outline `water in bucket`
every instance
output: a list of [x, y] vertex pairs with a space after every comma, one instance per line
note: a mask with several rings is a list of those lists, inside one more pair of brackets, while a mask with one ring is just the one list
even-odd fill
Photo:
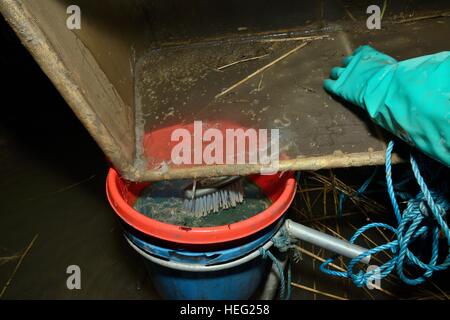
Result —
[[190, 211], [185, 209], [183, 205], [184, 199], [184, 188], [193, 181], [187, 180], [181, 180], [161, 181], [153, 183], [143, 190], [134, 205], [134, 209], [151, 218], [166, 223], [190, 227], [207, 227], [231, 224], [240, 221], [247, 219], [263, 211], [269, 207], [271, 202], [257, 185], [247, 179], [243, 179], [244, 189], [244, 202], [233, 208], [219, 210], [217, 213], [211, 213], [203, 217], [194, 217]]

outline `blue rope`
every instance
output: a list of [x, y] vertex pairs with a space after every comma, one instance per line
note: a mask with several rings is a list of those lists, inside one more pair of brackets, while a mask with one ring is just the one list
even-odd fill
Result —
[[[374, 171], [370, 177], [364, 182], [358, 190], [356, 190], [356, 196], [359, 196], [366, 192], [367, 189], [370, 184], [377, 174], [378, 168], [376, 167]], [[343, 215], [343, 204], [345, 200], [346, 196], [344, 193], [340, 192], [339, 195], [338, 212], [338, 216], [340, 219]]]
[[[261, 254], [264, 259], [268, 257], [275, 265], [277, 269], [280, 276], [280, 300], [290, 300], [291, 294], [291, 280], [292, 276], [291, 267], [291, 263], [290, 258], [288, 262], [287, 283], [287, 291], [286, 288], [286, 284], [284, 271], [280, 261], [268, 250], [267, 250], [262, 247], [259, 249]], [[297, 240], [290, 237], [285, 228], [282, 227], [278, 236], [271, 239], [275, 247], [281, 252], [286, 252], [295, 246], [293, 245]], [[301, 172], [297, 171], [296, 176], [296, 182], [300, 184]], [[295, 253], [294, 255], [294, 261], [295, 259]]]
[[300, 183], [301, 173], [300, 171], [297, 171], [295, 177], [296, 175], [296, 181], [298, 185]]
[[[371, 280], [385, 278], [395, 269], [400, 279], [410, 285], [417, 285], [422, 283], [432, 276], [433, 272], [447, 269], [450, 265], [450, 231], [445, 219], [446, 212], [450, 209], [450, 205], [443, 192], [429, 190], [421, 174], [416, 161], [411, 154], [410, 161], [414, 176], [420, 188], [420, 192], [416, 197], [409, 200], [406, 208], [402, 213], [397, 202], [392, 179], [392, 168], [391, 157], [394, 144], [391, 140], [387, 148], [385, 169], [387, 189], [398, 225], [397, 229], [385, 223], [371, 223], [357, 230], [350, 240], [352, 244], [366, 231], [373, 228], [385, 228], [395, 235], [396, 240], [373, 248], [356, 257], [350, 261], [347, 272], [340, 272], [328, 269], [328, 265], [334, 261], [335, 257], [326, 260], [319, 268], [324, 272], [333, 276], [349, 278], [360, 288]], [[355, 266], [366, 257], [387, 250], [391, 251], [393, 258], [382, 265], [367, 272], [360, 271], [354, 271]], [[432, 238], [431, 245], [431, 257], [429, 262], [422, 262], [409, 248], [416, 240], [425, 239], [429, 234]], [[443, 262], [438, 265], [439, 251], [439, 237], [441, 232], [446, 239], [447, 247], [447, 255]], [[405, 265], [414, 265], [422, 270], [422, 275], [415, 278], [408, 277], [405, 273]]]
[[267, 258], [268, 257], [273, 262], [277, 269], [280, 276], [280, 299], [283, 300], [289, 300], [291, 295], [291, 285], [290, 287], [291, 279], [291, 269], [290, 262], [288, 267], [287, 286], [287, 291], [286, 288], [286, 284], [284, 272], [281, 262], [268, 250], [264, 249], [266, 248], [261, 247], [259, 250], [263, 258]]
[[283, 225], [280, 230], [280, 231], [276, 237], [272, 238], [272, 241], [275, 247], [281, 252], [287, 252], [287, 251], [292, 248], [296, 248], [294, 244], [299, 240], [291, 238], [289, 235], [285, 227]]

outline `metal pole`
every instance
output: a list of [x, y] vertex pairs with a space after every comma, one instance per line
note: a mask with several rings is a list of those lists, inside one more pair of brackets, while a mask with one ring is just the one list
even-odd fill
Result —
[[[369, 250], [365, 248], [334, 237], [327, 234], [308, 227], [298, 223], [296, 223], [289, 219], [287, 219], [285, 225], [287, 231], [290, 236], [309, 243], [331, 251], [346, 257], [350, 258], [354, 258]], [[369, 265], [371, 257], [367, 256], [360, 261]]]

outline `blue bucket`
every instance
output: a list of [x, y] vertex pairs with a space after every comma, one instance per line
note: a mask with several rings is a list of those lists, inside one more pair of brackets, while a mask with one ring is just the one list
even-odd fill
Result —
[[251, 298], [258, 288], [270, 268], [270, 260], [263, 259], [260, 255], [259, 249], [263, 247], [267, 249], [271, 246], [270, 240], [284, 221], [280, 221], [264, 231], [262, 235], [247, 243], [229, 249], [207, 252], [196, 252], [164, 248], [147, 242], [128, 231], [124, 233], [129, 244], [145, 259], [146, 265], [155, 288], [162, 298], [166, 299], [183, 300], [240, 300]]

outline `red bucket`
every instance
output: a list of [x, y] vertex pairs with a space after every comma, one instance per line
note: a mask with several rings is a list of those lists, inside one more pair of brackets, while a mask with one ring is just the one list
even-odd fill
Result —
[[115, 211], [124, 222], [133, 228], [145, 234], [156, 238], [174, 243], [190, 245], [216, 245], [243, 239], [251, 236], [274, 224], [280, 220], [291, 204], [295, 195], [296, 183], [294, 176], [291, 172], [287, 173], [270, 175], [253, 175], [248, 177], [259, 186], [272, 203], [267, 209], [248, 219], [227, 225], [199, 228], [191, 228], [159, 222], [144, 215], [137, 211], [132, 207], [140, 193], [150, 183], [133, 183], [123, 180], [115, 170], [111, 168], [107, 178], [106, 189], [108, 200]]

